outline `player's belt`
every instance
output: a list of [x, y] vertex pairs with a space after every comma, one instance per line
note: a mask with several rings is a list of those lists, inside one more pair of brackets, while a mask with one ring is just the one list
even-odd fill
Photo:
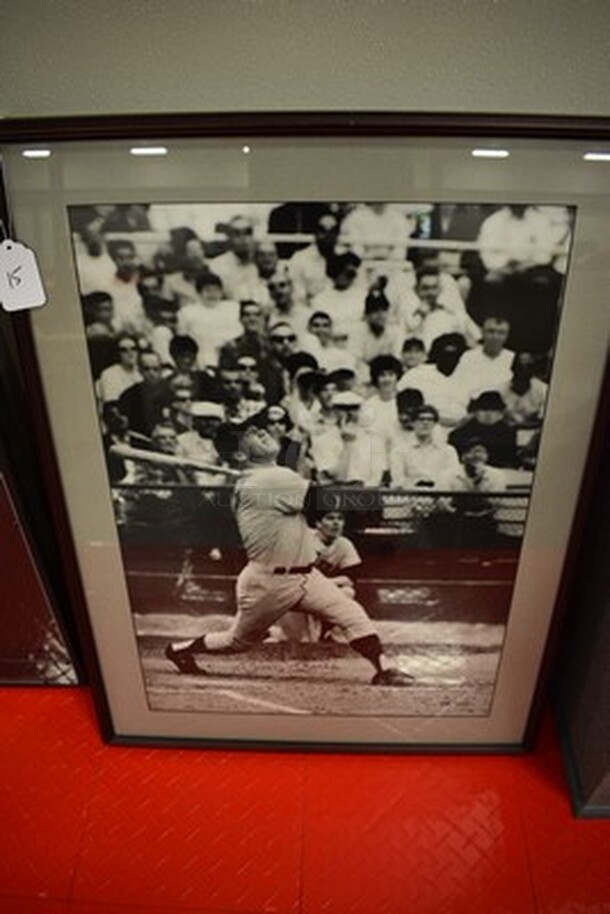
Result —
[[272, 573], [275, 574], [305, 574], [309, 572], [314, 568], [314, 564], [312, 563], [307, 565], [301, 566], [294, 566], [288, 567], [282, 566], [274, 567]]

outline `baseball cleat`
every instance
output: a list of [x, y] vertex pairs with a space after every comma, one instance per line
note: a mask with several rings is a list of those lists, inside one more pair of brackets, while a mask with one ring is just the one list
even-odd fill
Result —
[[170, 643], [165, 650], [165, 657], [173, 663], [180, 673], [188, 675], [202, 676], [206, 675], [206, 671], [199, 667], [191, 653], [175, 650]]
[[401, 671], [396, 668], [392, 668], [380, 671], [375, 674], [372, 680], [372, 684], [377, 685], [400, 687], [406, 687], [414, 685], [416, 681], [414, 677]]

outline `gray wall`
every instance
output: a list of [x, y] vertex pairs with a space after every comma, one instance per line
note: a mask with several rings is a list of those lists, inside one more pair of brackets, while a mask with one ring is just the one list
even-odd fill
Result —
[[590, 114], [609, 114], [610, 105], [610, 14], [607, 0], [164, 0], [6, 0], [0, 13], [0, 115], [7, 117], [99, 113], [175, 111], [354, 110], [441, 111]]

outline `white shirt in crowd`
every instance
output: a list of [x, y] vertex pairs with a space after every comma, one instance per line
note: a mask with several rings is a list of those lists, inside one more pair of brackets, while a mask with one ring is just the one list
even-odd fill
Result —
[[455, 448], [448, 444], [432, 440], [424, 443], [416, 438], [412, 443], [403, 448], [394, 447], [391, 454], [390, 465], [393, 487], [409, 488], [424, 480], [436, 484], [443, 474], [459, 473], [460, 469], [459, 459]]
[[239, 306], [237, 302], [228, 300], [221, 300], [218, 304], [212, 307], [199, 303], [186, 305], [178, 312], [178, 334], [191, 336], [199, 346], [198, 362], [201, 368], [210, 365], [217, 365], [220, 348], [228, 341], [240, 335], [243, 329], [239, 320]]
[[326, 260], [320, 253], [316, 245], [312, 244], [305, 248], [297, 251], [293, 254], [288, 263], [289, 271], [293, 284], [295, 297], [304, 301], [309, 302], [318, 294], [331, 285], [326, 272]]
[[115, 363], [102, 371], [96, 386], [98, 396], [103, 403], [112, 402], [118, 400], [122, 393], [130, 387], [142, 381], [142, 377], [136, 366], [130, 370], [125, 369], [120, 363]]
[[467, 400], [477, 396], [481, 393], [489, 390], [502, 391], [512, 379], [512, 365], [515, 353], [507, 349], [502, 349], [498, 355], [493, 357], [487, 356], [480, 345], [463, 353], [452, 377], [453, 382], [461, 388]]
[[334, 325], [335, 330], [340, 329], [346, 330], [350, 335], [355, 325], [361, 321], [364, 313], [364, 304], [367, 290], [361, 286], [354, 285], [342, 291], [331, 287], [325, 289], [314, 297], [311, 304], [312, 313], [316, 311], [322, 311], [329, 315]]
[[431, 364], [423, 364], [406, 371], [398, 383], [398, 391], [410, 388], [418, 390], [422, 393], [425, 403], [435, 407], [439, 413], [439, 418], [442, 425], [451, 427], [456, 425], [466, 416], [468, 404], [468, 398], [460, 385], [456, 383], [454, 376], [446, 376]]

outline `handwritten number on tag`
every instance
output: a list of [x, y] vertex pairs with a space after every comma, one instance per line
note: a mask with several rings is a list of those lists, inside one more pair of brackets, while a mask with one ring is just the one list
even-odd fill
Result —
[[23, 244], [9, 239], [0, 242], [0, 301], [4, 309], [9, 312], [30, 309], [42, 306], [46, 303], [46, 295], [34, 251]]

